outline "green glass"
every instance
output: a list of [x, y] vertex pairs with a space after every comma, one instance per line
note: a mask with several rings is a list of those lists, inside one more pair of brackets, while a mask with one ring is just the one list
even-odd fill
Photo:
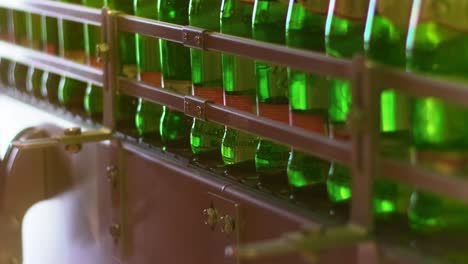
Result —
[[[350, 58], [355, 54], [363, 51], [363, 37], [365, 21], [365, 10], [346, 10], [348, 13], [338, 15], [336, 9], [341, 6], [345, 6], [347, 1], [356, 3], [347, 3], [351, 6], [365, 5], [366, 0], [336, 0], [334, 3], [335, 10], [330, 10], [326, 23], [325, 38], [325, 46], [327, 55], [340, 58]], [[349, 140], [349, 129], [346, 125], [346, 120], [351, 104], [351, 91], [349, 82], [341, 79], [329, 79], [330, 104], [329, 107], [330, 137], [343, 140]], [[351, 198], [351, 191], [350, 187], [351, 181], [349, 168], [332, 162], [329, 172], [329, 176], [327, 182], [327, 190], [331, 201], [335, 203], [342, 202]]]
[[[255, 69], [257, 88], [257, 114], [265, 117], [284, 122], [289, 123], [289, 110], [287, 72], [286, 67], [264, 63], [265, 62], [255, 61]], [[274, 191], [281, 191], [287, 188], [288, 184], [286, 175], [286, 171], [289, 154], [289, 148], [285, 146], [274, 143], [268, 140], [260, 139], [255, 156], [255, 160], [256, 170], [259, 177], [260, 185], [265, 187]], [[255, 0], [254, 13], [252, 20], [252, 35], [254, 39], [277, 44], [285, 44], [285, 28], [288, 5], [285, 1], [275, 0]]]
[[[221, 54], [218, 52], [204, 51], [196, 49], [191, 49], [192, 91], [193, 95], [205, 98], [218, 104], [223, 104], [223, 91], [221, 59]], [[220, 146], [224, 130], [223, 126], [217, 124], [196, 119], [194, 118], [190, 136], [191, 149], [194, 154], [206, 153], [210, 152], [217, 156], [220, 154]], [[220, 14], [221, 0], [190, 0], [189, 15], [189, 25], [202, 28], [216, 32], [220, 31]]]
[[[160, 40], [161, 69], [163, 78], [162, 87], [165, 89], [171, 90], [182, 95], [189, 95], [191, 92], [191, 79], [190, 56], [190, 50], [179, 44], [164, 40]], [[190, 142], [190, 131], [192, 124], [192, 119], [186, 117], [183, 113], [171, 109], [165, 106], [161, 117], [160, 130], [161, 138], [166, 147], [171, 147], [184, 148], [189, 146]], [[158, 16], [161, 21], [182, 25], [188, 25], [188, 16], [189, 0], [180, 0], [176, 1], [170, 0], [158, 0]]]
[[[325, 77], [319, 75], [307, 73], [290, 68], [288, 68], [290, 116], [291, 118], [290, 123], [294, 126], [300, 127], [316, 133], [327, 135], [328, 103], [328, 89]], [[296, 0], [291, 0], [289, 6], [286, 27], [286, 42], [289, 47], [304, 49], [325, 53], [325, 26], [327, 5], [328, 1], [315, 1], [318, 3], [317, 10], [313, 11]], [[307, 200], [314, 199], [315, 194], [323, 194], [325, 189], [325, 184], [329, 168], [329, 163], [316, 157], [310, 156], [298, 151], [292, 150], [289, 159], [287, 169], [288, 180], [293, 197], [298, 200]]]
[[[27, 24], [27, 33], [29, 45], [30, 48], [40, 51], [42, 50], [42, 45], [41, 38], [42, 34], [41, 21], [41, 16], [36, 14], [28, 13], [26, 14]], [[34, 67], [29, 67], [28, 71], [27, 76], [26, 90], [30, 93], [37, 97], [41, 97], [41, 83], [42, 79], [43, 71]]]
[[[120, 32], [119, 41], [120, 75], [130, 79], [135, 79], [138, 77], [138, 73], [136, 57], [136, 41], [134, 33], [128, 33]], [[134, 135], [138, 133], [135, 124], [135, 118], [138, 102], [137, 98], [125, 95], [116, 95], [116, 104], [117, 108], [116, 113], [117, 129], [127, 134]], [[134, 15], [134, 5], [132, 0], [105, 0], [105, 5], [113, 9], [130, 15]], [[102, 102], [102, 98], [96, 99]]]
[[[16, 44], [26, 47], [29, 47], [29, 43], [27, 33], [27, 21], [26, 17], [27, 15], [25, 12], [13, 10], [13, 26], [15, 41]], [[26, 82], [27, 78], [28, 66], [25, 65], [18, 62], [11, 63], [10, 74], [10, 79], [11, 77], [10, 83], [17, 89], [21, 91], [26, 91]]]
[[[69, 21], [70, 20], [58, 19], [59, 45], [59, 50], [60, 56], [77, 63], [85, 64], [84, 37], [83, 27], [80, 23]], [[83, 100], [86, 87], [86, 83], [81, 81], [64, 76], [62, 76], [58, 88], [58, 99], [60, 104], [73, 111], [81, 111], [83, 107]], [[61, 0], [60, 2], [75, 4], [80, 4], [82, 0]]]
[[[161, 87], [161, 71], [159, 49], [159, 40], [138, 34], [136, 36], [136, 50], [139, 79], [142, 81], [157, 87]], [[140, 98], [138, 103], [137, 112], [135, 118], [136, 126], [140, 137], [146, 141], [151, 141], [154, 139], [160, 139], [159, 129], [161, 116], [164, 108], [160, 105], [145, 101]], [[157, 20], [158, 16], [157, 7], [157, 0], [134, 0], [135, 15], [137, 16]]]
[[[224, 94], [224, 105], [249, 112], [253, 112], [255, 91], [255, 69], [253, 60], [243, 57], [236, 56], [228, 54], [222, 54], [222, 62]], [[252, 29], [251, 24], [254, 4], [254, 0], [223, 0], [221, 7], [220, 29], [222, 33], [248, 38], [252, 38]], [[257, 138], [253, 135], [230, 128], [226, 126], [221, 144], [221, 153], [224, 163], [232, 166], [253, 163], [257, 144]]]
[[[447, 103], [439, 99], [426, 97], [415, 99], [412, 106], [412, 139], [415, 146], [417, 163], [442, 174], [456, 176], [467, 175], [466, 161], [468, 145], [467, 135], [468, 131], [468, 126], [464, 120], [468, 113], [467, 109], [457, 105]], [[417, 25], [409, 27], [407, 41], [407, 69], [412, 71], [466, 81], [468, 80], [468, 37], [466, 24], [457, 15], [457, 10], [465, 10], [468, 4], [466, 0], [449, 2], [448, 6], [445, 23], [438, 23], [432, 20], [419, 21]], [[429, 193], [416, 191], [411, 196], [409, 212], [409, 219], [412, 228], [421, 232], [444, 231], [468, 231], [468, 216], [466, 212], [468, 207], [462, 203], [439, 197]], [[420, 16], [423, 10], [434, 12], [428, 2], [424, 1], [413, 1], [413, 7], [411, 16]]]
[[[51, 55], [59, 56], [58, 20], [55, 18], [45, 16], [41, 16], [42, 37], [42, 41], [43, 51]], [[42, 76], [41, 89], [41, 94], [43, 98], [54, 104], [58, 104], [58, 89], [61, 77], [54, 73], [44, 71]]]
[[[103, 106], [103, 87], [99, 87], [90, 82], [87, 82], [86, 89], [84, 97], [84, 103], [83, 107], [88, 116], [97, 121], [102, 120]], [[86, 24], [84, 24], [84, 47], [86, 54], [86, 58], [87, 64], [98, 69], [102, 69], [102, 64], [96, 57], [96, 46], [102, 42], [101, 37], [101, 28], [97, 26]], [[102, 8], [105, 4], [105, 0], [82, 0], [82, 5], [93, 8]]]
[[[364, 35], [364, 50], [367, 57], [380, 63], [399, 68], [405, 67], [405, 39], [407, 32], [407, 26], [409, 19], [409, 5], [403, 3], [395, 4], [391, 1], [385, 0], [381, 0], [379, 4], [377, 0], [370, 0], [369, 13], [366, 23]], [[380, 138], [381, 142], [380, 151], [384, 156], [402, 160], [409, 161], [410, 156], [409, 123], [409, 98], [403, 94], [391, 89], [385, 89], [381, 95], [381, 134]], [[399, 196], [401, 196], [400, 191], [396, 183], [385, 180], [377, 179], [374, 185], [374, 198], [373, 202], [375, 214], [379, 217], [395, 213], [398, 209]], [[392, 10], [387, 11], [389, 9], [389, 4], [393, 4]]]
[[[12, 17], [12, 12], [13, 11], [2, 8], [0, 10], [0, 40], [5, 41], [11, 41], [13, 37], [12, 38], [11, 26], [12, 20], [11, 15]], [[7, 59], [3, 58], [0, 58], [0, 84], [7, 86], [9, 85], [9, 72], [11, 61]]]

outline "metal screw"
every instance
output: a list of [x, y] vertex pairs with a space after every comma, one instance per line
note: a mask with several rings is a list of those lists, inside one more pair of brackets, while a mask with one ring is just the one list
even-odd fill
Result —
[[[67, 136], [74, 136], [81, 135], [81, 131], [82, 132], [80, 127], [75, 127], [71, 128], [68, 128], [64, 130], [64, 135]], [[81, 151], [82, 148], [81, 144], [72, 144], [68, 145], [65, 145], [65, 150], [68, 152], [75, 154]]]
[[111, 184], [112, 188], [114, 188], [114, 190], [117, 186], [118, 172], [118, 168], [114, 165], [108, 165], [106, 169], [106, 174], [108, 182]]
[[183, 32], [182, 37], [182, 38], [184, 42], [188, 40], [188, 36], [187, 32]]
[[212, 230], [214, 230], [218, 222], [218, 215], [217, 210], [211, 207], [207, 209], [202, 210], [205, 217], [205, 224], [209, 226]]
[[196, 45], [200, 45], [201, 43], [201, 37], [199, 36], [195, 36], [194, 40], [195, 40]]
[[112, 224], [109, 229], [109, 232], [113, 239], [115, 243], [117, 243], [120, 237], [121, 232], [121, 228], [119, 224]]
[[203, 110], [201, 106], [196, 106], [195, 111], [196, 115], [200, 117], [202, 114]]
[[222, 226], [221, 231], [229, 235], [230, 234], [234, 231], [235, 227], [235, 223], [234, 219], [230, 216], [228, 215], [224, 215], [226, 216], [221, 217]]

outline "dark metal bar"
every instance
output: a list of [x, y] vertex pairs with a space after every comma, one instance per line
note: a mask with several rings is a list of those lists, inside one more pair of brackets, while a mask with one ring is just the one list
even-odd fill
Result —
[[369, 73], [366, 68], [364, 57], [359, 56], [354, 59], [353, 66], [353, 70], [352, 91], [353, 99], [350, 116], [352, 136], [352, 174], [351, 185], [352, 183], [351, 223], [363, 226], [372, 230], [373, 220], [372, 198], [373, 190], [373, 177], [376, 173], [377, 146], [379, 138], [379, 128], [380, 108], [379, 91], [371, 85]]
[[448, 82], [448, 80], [436, 79], [432, 76], [430, 77], [406, 72], [381, 65], [371, 64], [370, 69], [375, 80], [375, 85], [379, 85], [382, 88], [387, 88], [389, 87], [397, 89], [414, 96], [430, 96], [437, 97], [444, 100], [466, 106], [468, 107], [468, 85], [465, 83]]
[[[329, 57], [323, 54], [302, 50], [292, 49], [284, 46], [257, 41], [250, 39], [238, 37], [212, 32], [204, 32], [203, 37], [203, 45], [205, 49], [214, 51], [225, 52], [258, 60], [261, 60], [272, 63], [287, 65], [300, 70], [308, 71], [324, 75], [331, 75], [341, 78], [349, 79], [351, 62], [345, 60]], [[129, 32], [137, 32], [151, 37], [164, 39], [183, 44], [183, 35], [185, 27], [138, 17], [126, 15], [119, 16], [119, 30]]]
[[262, 42], [249, 39], [211, 32], [206, 32], [204, 40], [204, 45], [207, 50], [219, 51], [247, 57], [272, 63], [286, 65], [297, 69], [324, 75], [332, 75], [340, 78], [349, 79], [351, 75], [350, 68], [351, 64], [350, 60], [346, 60], [329, 57], [323, 54], [309, 51], [294, 49], [279, 45]]
[[300, 128], [292, 127], [286, 124], [257, 116], [251, 113], [243, 112], [229, 107], [213, 104], [208, 104], [206, 110], [206, 116], [208, 120], [222, 124], [270, 139], [279, 143], [288, 145], [295, 149], [321, 158], [327, 160], [332, 160], [348, 166], [351, 162], [351, 148], [350, 144], [340, 142], [330, 139], [318, 134], [309, 132]]
[[86, 82], [91, 82], [99, 86], [103, 83], [102, 71], [100, 70], [86, 65], [80, 64], [61, 58], [23, 47], [3, 41], [0, 41], [0, 57], [5, 58], [35, 67], [43, 69], [43, 70], [55, 73], [59, 75], [63, 75]]
[[168, 106], [170, 108], [183, 112], [184, 110], [184, 96], [174, 93], [168, 91], [161, 88], [157, 88], [128, 78], [120, 77], [119, 80], [119, 91], [124, 94], [140, 98], [154, 103]]
[[104, 76], [103, 109], [103, 124], [110, 129], [114, 129], [116, 124], [116, 108], [115, 95], [118, 88], [118, 83], [117, 79], [118, 77], [119, 53], [117, 23], [117, 14], [106, 8], [102, 8], [102, 31], [103, 41], [102, 48], [105, 50], [101, 50], [102, 56], [101, 56], [104, 61], [103, 68]]
[[147, 36], [156, 38], [160, 38], [168, 40], [182, 44], [182, 34], [183, 26], [181, 26], [164, 22], [152, 20], [134, 16], [126, 15], [123, 14], [118, 17], [118, 27], [120, 31], [135, 33], [139, 33]]
[[[350, 165], [350, 155], [351, 149], [349, 144], [332, 140], [323, 136], [268, 119], [260, 117], [250, 113], [240, 111], [229, 107], [213, 104], [206, 104], [205, 115], [208, 120], [222, 124], [251, 133], [265, 137], [280, 143], [289, 145], [300, 151], [311, 154], [326, 160], [333, 160], [346, 165]], [[121, 93], [141, 98], [154, 103], [165, 105], [173, 109], [183, 112], [185, 100], [183, 96], [133, 80], [124, 78], [120, 78], [120, 91]]]
[[439, 195], [445, 196], [468, 204], [468, 181], [464, 179], [451, 176], [443, 176], [436, 173], [401, 162], [388, 159], [382, 159], [380, 162], [380, 166], [382, 170], [382, 176], [390, 179], [408, 184], [422, 191], [429, 191]]
[[48, 1], [26, 0], [0, 0], [0, 7], [9, 8], [29, 12], [35, 13], [52, 17], [64, 19], [77, 22], [90, 24], [98, 26], [101, 25], [101, 14], [100, 9], [90, 8], [79, 5], [63, 3], [55, 1]]

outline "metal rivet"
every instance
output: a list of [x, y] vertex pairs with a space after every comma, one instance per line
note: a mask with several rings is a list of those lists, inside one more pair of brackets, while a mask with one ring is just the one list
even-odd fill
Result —
[[197, 116], [201, 116], [202, 114], [202, 107], [200, 106], [196, 106], [195, 111], [195, 112]]
[[203, 213], [205, 217], [205, 224], [209, 226], [213, 231], [218, 223], [218, 214], [216, 209], [211, 207], [209, 208], [205, 209], [204, 208]]
[[185, 32], [183, 32], [182, 37], [183, 41], [187, 41], [188, 37], [188, 34]]
[[[67, 136], [74, 136], [81, 135], [82, 132], [80, 127], [71, 127], [73, 128], [68, 128], [64, 130], [64, 135]], [[81, 144], [68, 144], [70, 145], [65, 145], [65, 149], [67, 152], [75, 154], [81, 151], [82, 147]]]
[[114, 189], [117, 187], [118, 172], [118, 168], [114, 165], [108, 165], [106, 169], [106, 176], [108, 181]]
[[201, 44], [201, 37], [199, 36], [195, 36], [195, 38], [194, 39], [196, 44], [199, 45]]
[[220, 218], [222, 225], [221, 231], [229, 235], [230, 234], [234, 231], [235, 227], [235, 223], [233, 218], [231, 216], [227, 215], [224, 216]]
[[120, 237], [121, 231], [121, 229], [119, 224], [112, 224], [109, 229], [109, 232], [113, 239], [115, 243], [117, 243]]

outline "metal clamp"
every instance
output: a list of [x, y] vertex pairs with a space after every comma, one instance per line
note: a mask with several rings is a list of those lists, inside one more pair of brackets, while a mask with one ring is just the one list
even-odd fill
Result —
[[328, 249], [341, 247], [358, 243], [369, 239], [368, 232], [359, 226], [349, 225], [332, 228], [324, 228], [316, 230], [306, 230], [288, 233], [277, 239], [241, 245], [237, 247], [230, 246], [226, 248], [226, 255], [247, 259], [255, 259], [261, 257], [282, 255], [299, 252], [310, 257], [317, 253]]
[[184, 46], [192, 48], [205, 49], [204, 40], [204, 34], [206, 31], [205, 29], [189, 26], [184, 26], [182, 32], [182, 38]]
[[184, 111], [185, 115], [206, 121], [207, 120], [206, 115], [206, 108], [209, 103], [213, 102], [207, 99], [194, 96], [185, 96], [184, 99]]
[[26, 140], [22, 141], [15, 141], [11, 142], [11, 146], [15, 148], [22, 149], [32, 149], [53, 147], [61, 144], [65, 145], [66, 150], [71, 153], [76, 153], [80, 151], [82, 143], [92, 142], [108, 140], [112, 137], [112, 132], [107, 129], [103, 129], [92, 131], [86, 131], [82, 132], [80, 127], [76, 127], [74, 128], [70, 128], [65, 130], [63, 135], [59, 135], [48, 138], [43, 138]]

